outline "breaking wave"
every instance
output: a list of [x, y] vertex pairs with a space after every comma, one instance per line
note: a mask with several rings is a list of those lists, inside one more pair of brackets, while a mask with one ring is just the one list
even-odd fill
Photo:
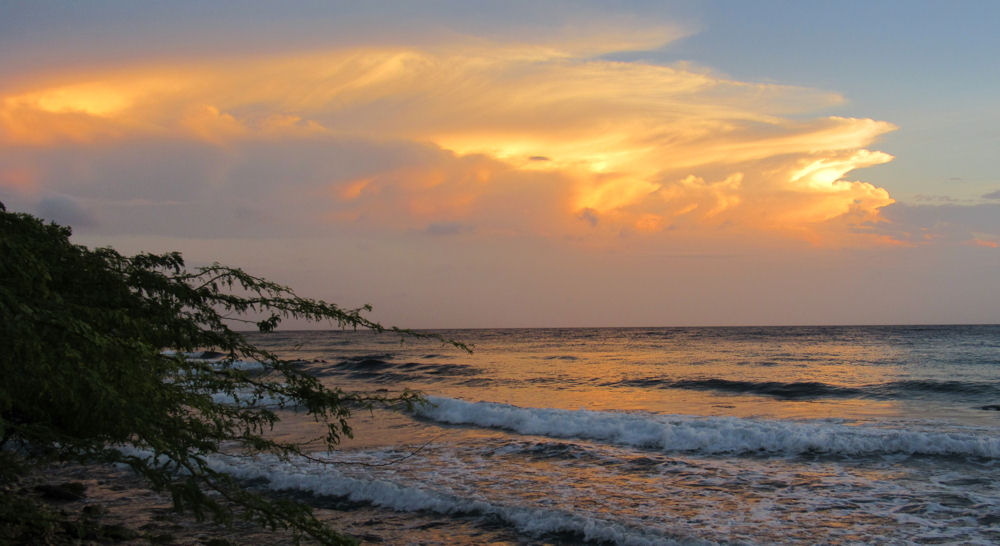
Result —
[[855, 426], [826, 422], [797, 422], [727, 417], [701, 417], [520, 407], [490, 402], [472, 402], [440, 397], [427, 397], [430, 403], [416, 408], [416, 416], [440, 423], [478, 426], [556, 438], [576, 438], [616, 445], [668, 451], [742, 455], [751, 454], [787, 455], [820, 454], [838, 456], [921, 455], [1000, 458], [1000, 438], [974, 429], [959, 433], [947, 433]]
[[271, 490], [300, 492], [318, 496], [342, 498], [398, 511], [412, 512], [425, 511], [447, 515], [470, 515], [496, 518], [509, 524], [521, 533], [535, 537], [553, 534], [576, 536], [575, 542], [589, 542], [644, 545], [709, 543], [685, 537], [681, 539], [659, 535], [603, 519], [552, 509], [494, 503], [481, 498], [469, 498], [421, 486], [409, 486], [382, 479], [349, 477], [327, 465], [305, 462], [282, 461], [272, 456], [262, 456], [251, 460], [232, 462], [217, 456], [211, 460], [211, 466], [218, 471], [226, 472], [239, 479], [261, 481]]

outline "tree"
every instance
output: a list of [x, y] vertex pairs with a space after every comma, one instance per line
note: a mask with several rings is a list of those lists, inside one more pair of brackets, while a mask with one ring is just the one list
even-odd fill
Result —
[[[343, 328], [387, 330], [362, 315], [369, 307], [347, 311], [327, 302], [300, 297], [289, 288], [219, 264], [187, 270], [180, 253], [123, 255], [109, 248], [90, 249], [70, 242], [71, 229], [19, 213], [11, 213], [0, 203], [0, 467], [0, 479], [9, 482], [17, 465], [45, 461], [118, 462], [128, 464], [155, 489], [170, 492], [176, 509], [225, 523], [240, 515], [269, 526], [289, 528], [327, 543], [347, 543], [351, 540], [317, 521], [307, 506], [245, 491], [231, 476], [211, 469], [206, 457], [234, 444], [243, 452], [275, 454], [284, 457], [302, 455], [302, 445], [273, 439], [267, 434], [279, 417], [273, 409], [257, 403], [265, 399], [280, 400], [280, 406], [301, 410], [325, 425], [327, 449], [333, 449], [351, 430], [347, 420], [353, 409], [384, 405], [413, 404], [420, 396], [407, 390], [397, 395], [346, 392], [327, 387], [295, 365], [248, 342], [244, 335], [228, 326], [235, 321], [252, 321], [260, 332], [272, 331], [284, 318], [330, 321]], [[184, 353], [211, 349], [229, 356], [218, 363], [186, 358]], [[1, 487], [0, 510], [8, 511], [20, 501], [10, 487]], [[255, 373], [232, 365], [238, 360], [261, 361], [268, 373]], [[425, 335], [392, 328], [403, 335]], [[231, 401], [219, 402], [219, 392]]]

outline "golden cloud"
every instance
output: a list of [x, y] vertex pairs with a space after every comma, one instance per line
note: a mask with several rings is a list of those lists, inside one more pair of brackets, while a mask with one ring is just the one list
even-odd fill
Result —
[[877, 221], [880, 208], [894, 202], [884, 188], [843, 178], [853, 170], [891, 161], [891, 155], [867, 149], [878, 136], [895, 128], [889, 123], [867, 119], [824, 117], [803, 120], [804, 114], [842, 101], [836, 94], [798, 87], [736, 81], [686, 65], [668, 66], [610, 61], [583, 55], [573, 48], [479, 45], [460, 50], [367, 47], [266, 58], [211, 61], [156, 67], [138, 67], [62, 80], [52, 76], [35, 88], [0, 91], [0, 143], [11, 146], [109, 145], [129, 139], [167, 136], [238, 148], [242, 143], [296, 139], [394, 141], [431, 144], [439, 151], [431, 160], [373, 171], [357, 178], [331, 180], [327, 192], [332, 218], [372, 221], [413, 229], [435, 222], [459, 222], [495, 231], [520, 231], [579, 237], [635, 232], [649, 235], [708, 226], [787, 233], [819, 242], [835, 241], [837, 220]]

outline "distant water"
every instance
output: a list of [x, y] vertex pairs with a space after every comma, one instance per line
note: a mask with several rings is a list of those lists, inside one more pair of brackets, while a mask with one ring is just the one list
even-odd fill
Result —
[[[353, 531], [368, 529], [390, 542], [423, 541], [554, 543], [604, 542], [626, 544], [717, 543], [1000, 543], [1000, 326], [911, 326], [900, 327], [645, 328], [456, 330], [439, 333], [476, 346], [472, 356], [435, 342], [360, 332], [280, 332], [252, 338], [319, 376], [331, 386], [365, 390], [410, 388], [424, 392], [431, 403], [412, 412], [360, 412], [355, 420], [357, 437], [329, 456], [336, 466], [304, 461], [219, 461], [219, 466], [317, 505], [345, 510], [337, 519]], [[322, 434], [313, 423], [293, 417], [277, 433], [304, 440]]]

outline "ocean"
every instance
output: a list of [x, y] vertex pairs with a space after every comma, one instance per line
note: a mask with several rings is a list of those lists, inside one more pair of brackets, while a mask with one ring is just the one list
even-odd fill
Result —
[[[415, 389], [425, 394], [427, 403], [412, 410], [357, 411], [352, 421], [356, 433], [335, 452], [315, 454], [331, 461], [220, 458], [216, 464], [253, 484], [315, 505], [334, 525], [364, 538], [392, 543], [613, 543], [617, 544], [930, 543], [998, 544], [1000, 536], [1000, 326], [859, 326], [817, 327], [493, 329], [439, 331], [443, 336], [474, 345], [471, 355], [436, 341], [357, 331], [299, 331], [252, 334], [250, 339], [344, 390]], [[323, 433], [308, 419], [287, 411], [276, 435], [305, 442]]]

